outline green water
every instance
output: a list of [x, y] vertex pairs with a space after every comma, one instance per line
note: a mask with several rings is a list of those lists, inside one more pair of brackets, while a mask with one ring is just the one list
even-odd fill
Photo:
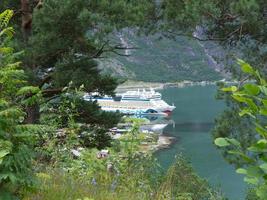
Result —
[[223, 102], [215, 100], [216, 88], [215, 86], [192, 86], [194, 87], [178, 88], [169, 88], [161, 91], [164, 100], [170, 104], [174, 103], [177, 107], [173, 113], [172, 118], [175, 122], [175, 127], [172, 125], [168, 125], [164, 130], [164, 134], [176, 137], [176, 142], [171, 147], [171, 148], [159, 151], [156, 155], [162, 165], [166, 168], [173, 162], [174, 157], [177, 153], [181, 152], [190, 160], [193, 167], [200, 176], [207, 179], [210, 184], [221, 189], [221, 190], [229, 200], [245, 200], [245, 194], [246, 186], [243, 182], [243, 177], [235, 173], [235, 169], [224, 160], [218, 149], [216, 149], [212, 142], [212, 138], [210, 132], [214, 125], [214, 119], [224, 108]]

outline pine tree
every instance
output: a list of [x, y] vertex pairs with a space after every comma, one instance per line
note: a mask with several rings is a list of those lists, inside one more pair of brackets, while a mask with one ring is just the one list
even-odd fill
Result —
[[[87, 92], [97, 91], [103, 94], [112, 94], [118, 83], [114, 78], [106, 75], [102, 75], [97, 66], [96, 59], [109, 55], [108, 52], [116, 53], [126, 48], [119, 44], [112, 44], [109, 40], [110, 35], [114, 30], [118, 30], [127, 27], [141, 27], [147, 29], [145, 21], [153, 20], [155, 9], [154, 1], [150, 0], [125, 1], [121, 0], [112, 2], [107, 0], [93, 1], [79, 0], [75, 1], [69, 0], [60, 1], [54, 0], [39, 1], [27, 0], [22, 0], [19, 2], [14, 2], [4, 1], [2, 6], [10, 7], [16, 10], [22, 21], [20, 22], [18, 17], [14, 21], [17, 32], [17, 44], [21, 44], [16, 48], [25, 50], [25, 54], [22, 58], [22, 65], [29, 78], [29, 82], [41, 89], [44, 97], [50, 98], [61, 93], [63, 88], [71, 81], [76, 88], [83, 84]], [[39, 105], [34, 105], [26, 108], [28, 114], [27, 123], [34, 123], [38, 122], [39, 116]], [[21, 34], [19, 33], [21, 28]]]

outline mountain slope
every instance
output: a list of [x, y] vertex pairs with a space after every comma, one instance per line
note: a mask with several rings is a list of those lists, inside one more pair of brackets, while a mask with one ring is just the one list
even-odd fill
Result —
[[116, 76], [121, 78], [125, 78], [133, 80], [155, 82], [172, 82], [186, 80], [197, 81], [210, 80], [208, 81], [218, 80], [222, 78], [221, 74], [215, 70], [216, 68], [216, 63], [207, 53], [203, 46], [197, 40], [190, 40], [184, 37], [179, 37], [175, 40], [164, 38], [160, 39], [156, 36], [138, 36], [132, 31], [124, 31], [123, 33], [119, 33], [115, 36], [119, 42], [125, 46], [132, 47], [136, 47], [139, 49], [131, 50], [125, 50], [123, 53], [131, 56], [115, 56], [111, 59], [100, 60], [100, 66], [104, 71], [106, 73], [111, 73]]

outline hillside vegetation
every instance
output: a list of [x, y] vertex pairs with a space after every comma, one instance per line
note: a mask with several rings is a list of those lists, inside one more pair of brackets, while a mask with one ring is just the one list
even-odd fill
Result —
[[215, 70], [216, 66], [215, 62], [207, 54], [203, 46], [196, 40], [183, 37], [177, 37], [175, 41], [167, 38], [161, 38], [158, 36], [138, 36], [132, 31], [125, 31], [122, 33], [116, 34], [118, 42], [119, 42], [128, 47], [136, 47], [136, 49], [123, 50], [123, 54], [128, 56], [114, 56], [108, 59], [102, 59], [100, 62], [100, 66], [106, 73], [114, 75], [121, 78], [126, 78], [139, 81], [158, 82], [172, 82], [185, 80], [196, 81], [201, 81], [206, 80], [211, 81], [218, 80], [222, 78], [221, 74]]

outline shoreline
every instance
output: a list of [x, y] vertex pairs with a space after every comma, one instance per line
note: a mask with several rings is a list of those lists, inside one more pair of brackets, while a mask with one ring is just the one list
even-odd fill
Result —
[[[155, 153], [161, 150], [170, 148], [175, 142], [176, 140], [176, 138], [174, 137], [162, 135], [158, 135], [157, 141], [155, 142], [146, 142], [140, 145], [141, 152], [147, 153], [150, 152]], [[153, 134], [155, 134], [154, 132]]]
[[228, 84], [234, 84], [238, 82], [236, 81], [227, 81], [223, 80], [213, 81], [191, 81], [183, 80], [185, 81], [175, 82], [168, 82], [164, 83], [156, 82], [152, 82], [134, 81], [127, 81], [124, 83], [118, 86], [116, 90], [117, 92], [121, 92], [129, 90], [136, 90], [137, 88], [142, 89], [149, 89], [151, 88], [155, 90], [161, 90], [166, 88], [173, 87], [181, 88], [193, 86], [200, 86], [215, 85], [219, 82], [222, 82]]
[[156, 152], [162, 149], [166, 149], [171, 147], [171, 146], [175, 141], [176, 138], [174, 137], [162, 135], [159, 135], [158, 140], [156, 145], [152, 146], [152, 147], [154, 150]]
[[[239, 82], [235, 81], [227, 81], [223, 79], [224, 80], [212, 81], [188, 81], [186, 80], [178, 82], [165, 82], [167, 83], [153, 82], [134, 81], [130, 80], [125, 82], [117, 87], [116, 92], [124, 92], [130, 90], [144, 89], [148, 90], [151, 88], [155, 90], [161, 90], [172, 87], [181, 88], [195, 86], [202, 86], [215, 85], [220, 82], [222, 82], [226, 84], [235, 84]], [[158, 134], [158, 139], [152, 143], [147, 143], [140, 146], [143, 146], [143, 150], [148, 151], [156, 152], [163, 149], [170, 148], [173, 143], [175, 143], [176, 138], [165, 135], [160, 134], [159, 136]], [[154, 133], [152, 134], [156, 134], [158, 133]]]

